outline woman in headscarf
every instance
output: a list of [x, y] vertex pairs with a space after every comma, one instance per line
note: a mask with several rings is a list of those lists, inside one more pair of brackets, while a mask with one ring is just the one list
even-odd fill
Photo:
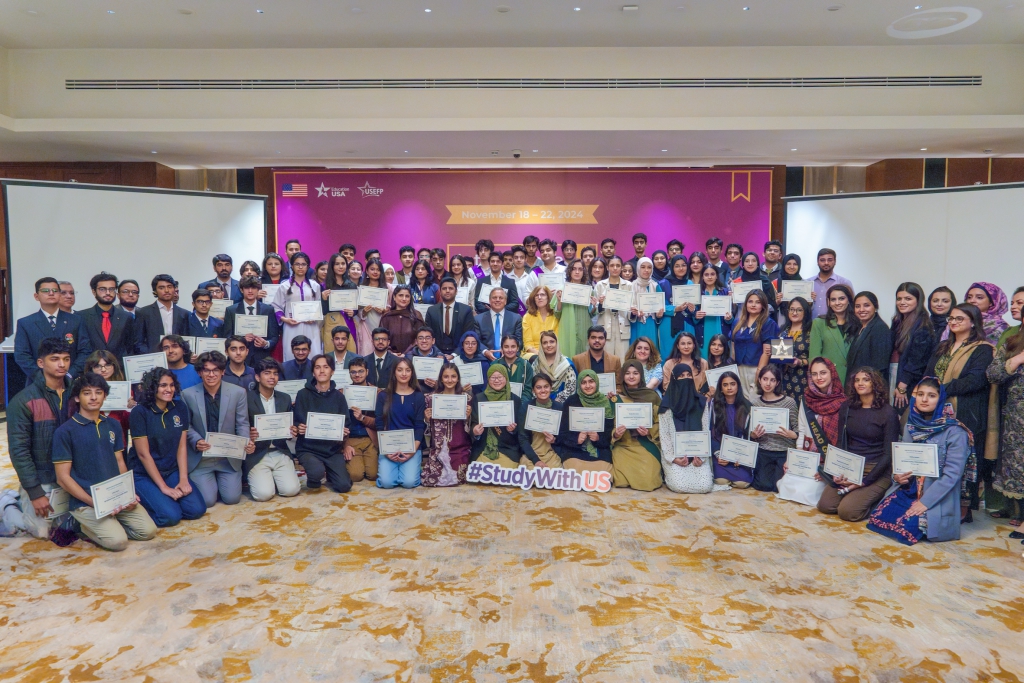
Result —
[[[591, 289], [591, 305], [584, 305], [561, 302], [561, 290], [555, 292], [555, 315], [558, 319], [557, 334], [560, 346], [567, 355], [573, 356], [587, 351], [587, 331], [592, 323], [592, 317], [596, 310], [596, 300]], [[565, 273], [565, 282], [582, 285], [590, 288], [592, 284], [584, 264], [581, 259], [572, 259], [566, 264]]]
[[[691, 284], [699, 284], [699, 273], [693, 275], [695, 282], [690, 280], [691, 275], [686, 257], [682, 255], [675, 255], [670, 261], [668, 273], [661, 283], [670, 299], [672, 298], [673, 287]], [[671, 333], [674, 339], [681, 331], [693, 331], [692, 318], [697, 306], [691, 303], [678, 306], [674, 306], [674, 312], [671, 318]], [[700, 267], [701, 261], [696, 258], [696, 262]]]
[[987, 378], [994, 384], [999, 384], [1005, 397], [1002, 409], [1002, 426], [999, 456], [999, 468], [992, 485], [994, 490], [1007, 498], [1006, 505], [990, 510], [990, 515], [997, 518], [1010, 517], [1010, 525], [1019, 526], [1024, 518], [1024, 505], [1020, 504], [1024, 496], [1024, 368], [1024, 328], [1017, 326], [1017, 332], [998, 348], [987, 372]]
[[[577, 393], [566, 400], [563, 405], [563, 419], [556, 442], [558, 445], [563, 467], [581, 472], [586, 471], [603, 471], [613, 473], [611, 446], [611, 439], [614, 428], [614, 409], [608, 397], [599, 391], [599, 378], [593, 370], [585, 370], [578, 375]], [[600, 432], [580, 432], [570, 430], [570, 414], [571, 408], [601, 408], [605, 414], [604, 429]]]
[[[633, 283], [634, 301], [630, 316], [631, 325], [630, 340], [631, 344], [641, 337], [647, 337], [655, 341], [659, 348], [659, 352], [663, 357], [671, 353], [671, 344], [673, 337], [671, 333], [671, 319], [674, 313], [674, 307], [662, 288], [653, 277], [653, 264], [650, 258], [642, 257], [637, 263], [637, 278]], [[641, 313], [638, 309], [639, 295], [646, 293], [661, 293], [664, 301], [664, 307], [659, 311], [652, 313], [647, 312]]]
[[515, 385], [512, 392], [524, 402], [532, 398], [531, 388], [534, 371], [532, 365], [525, 359], [520, 356], [520, 347], [517, 338], [510, 334], [506, 334], [501, 341], [501, 355], [494, 360], [492, 364], [503, 365], [506, 369], [510, 385]]
[[714, 488], [712, 459], [679, 457], [675, 455], [675, 432], [703, 430], [702, 421], [706, 400], [698, 392], [692, 376], [692, 368], [684, 363], [678, 363], [672, 367], [672, 378], [659, 409], [658, 422], [661, 446], [661, 458], [665, 483], [670, 490], [679, 493], [710, 493]]
[[391, 290], [397, 284], [396, 281], [397, 278], [395, 268], [391, 264], [385, 263], [383, 264], [384, 278], [386, 283]]
[[889, 328], [881, 319], [878, 313], [879, 306], [877, 297], [870, 291], [859, 292], [854, 298], [853, 311], [853, 321], [849, 323], [853, 326], [849, 350], [847, 354], [847, 368], [871, 367], [879, 371], [885, 379], [889, 382], [889, 362], [892, 355], [892, 341]]
[[[477, 332], [471, 330], [464, 333], [460, 339], [456, 352], [456, 357], [454, 361], [457, 365], [466, 365], [472, 363], [480, 363], [481, 369], [481, 377], [486, 378], [491, 361], [484, 356], [482, 352], [482, 345], [480, 337]], [[485, 384], [471, 385], [472, 394], [475, 394], [483, 391]]]
[[[731, 308], [722, 316], [709, 316], [698, 307], [689, 317], [689, 323], [697, 340], [703, 357], [708, 358], [711, 339], [716, 336], [729, 336], [734, 319]], [[710, 264], [705, 267], [700, 276], [701, 290], [701, 295], [721, 296], [730, 295], [729, 286], [723, 282], [720, 272]]]
[[901, 442], [935, 444], [938, 451], [939, 477], [914, 476], [909, 472], [892, 474], [893, 486], [872, 513], [867, 528], [908, 545], [913, 545], [923, 538], [935, 542], [960, 539], [961, 511], [965, 505], [965, 488], [975, 457], [971, 432], [952, 415], [952, 406], [946, 404], [942, 385], [933, 377], [926, 377], [917, 384], [910, 400], [910, 412]]
[[[834, 365], [831, 361], [821, 357], [812, 359], [809, 368], [810, 380], [800, 404], [798, 420], [798, 437], [796, 443], [799, 450], [819, 453], [819, 466], [823, 463], [824, 449], [839, 442], [839, 413], [846, 400], [844, 389]], [[777, 484], [778, 498], [812, 506], [816, 506], [826, 486], [817, 473], [813, 478], [801, 477], [787, 472]]]
[[367, 350], [359, 349], [357, 342], [357, 327], [354, 318], [355, 310], [339, 311], [331, 311], [329, 303], [330, 294], [331, 290], [350, 289], [355, 289], [354, 285], [346, 284], [346, 275], [348, 264], [344, 256], [340, 254], [333, 254], [328, 261], [328, 269], [324, 289], [321, 294], [323, 314], [324, 318], [322, 332], [324, 348], [328, 350], [333, 350], [333, 329], [340, 325], [349, 328], [349, 337], [348, 350], [355, 353], [360, 353], [364, 355], [372, 351], [372, 346]]
[[781, 281], [800, 281], [804, 280], [800, 273], [802, 262], [800, 256], [794, 253], [786, 255], [783, 260], [779, 288], [775, 295], [774, 300], [779, 311], [779, 318], [780, 322], [785, 321], [790, 302], [782, 300], [782, 288]]
[[946, 329], [947, 323], [947, 319], [953, 306], [957, 305], [956, 295], [948, 286], [940, 286], [934, 290], [929, 296], [928, 301], [928, 309], [933, 328], [936, 338], [943, 339], [948, 335]]
[[[632, 292], [633, 285], [622, 276], [623, 260], [618, 256], [612, 256], [608, 261], [608, 278], [595, 284], [595, 295], [599, 303], [598, 307], [597, 324], [603, 326], [606, 332], [606, 341], [605, 352], [623, 359], [629, 345], [630, 333], [630, 310], [612, 310], [604, 305], [606, 293], [612, 289]], [[524, 320], [524, 335], [525, 333], [525, 318]]]
[[479, 423], [479, 407], [481, 403], [503, 401], [511, 401], [513, 405], [513, 421], [521, 412], [520, 398], [512, 393], [506, 368], [502, 365], [494, 364], [487, 370], [485, 390], [473, 397], [471, 418], [473, 441], [472, 455], [475, 460], [486, 463], [490, 462], [508, 468], [514, 469], [519, 467], [521, 454], [515, 421], [507, 426], [485, 427]]
[[655, 281], [659, 282], [664, 279], [668, 273], [669, 263], [668, 254], [663, 250], [658, 250], [653, 253], [651, 258], [653, 267], [652, 277]]
[[549, 432], [537, 432], [526, 430], [527, 414], [531, 406], [549, 410], [562, 411], [561, 404], [553, 399], [551, 378], [541, 372], [533, 376], [532, 386], [533, 398], [522, 405], [522, 412], [518, 420], [518, 431], [520, 447], [523, 455], [520, 462], [529, 468], [538, 467], [562, 468], [562, 461], [554, 447], [557, 437]]
[[709, 363], [701, 357], [700, 349], [694, 335], [688, 332], [681, 332], [674, 341], [672, 353], [663, 366], [663, 375], [662, 392], [667, 391], [674, 376], [673, 368], [679, 363], [687, 365], [690, 369], [693, 382], [696, 387], [702, 387], [705, 382], [705, 374]]
[[890, 360], [890, 389], [893, 406], [902, 413], [908, 403], [907, 391], [918, 383], [924, 375], [929, 359], [934, 348], [931, 320], [925, 307], [923, 290], [917, 283], [905, 282], [899, 285], [896, 294], [896, 312], [893, 317], [890, 329], [893, 350]]
[[775, 307], [776, 295], [775, 287], [764, 271], [761, 267], [760, 257], [755, 252], [748, 252], [743, 256], [740, 282], [760, 282], [762, 290], [767, 298], [770, 305], [770, 311], [773, 311]]
[[[746, 439], [748, 431], [751, 404], [745, 397], [740, 379], [737, 374], [730, 371], [723, 373], [719, 379], [713, 399], [708, 400], [702, 420], [703, 428], [711, 433], [711, 446], [712, 454], [720, 453], [722, 437], [727, 436]], [[726, 485], [736, 488], [748, 488], [753, 480], [753, 469], [749, 467], [727, 462], [715, 456], [714, 475], [715, 484]]]
[[[658, 425], [655, 421], [651, 428], [640, 427], [633, 429], [617, 426], [612, 435], [612, 459], [614, 475], [614, 486], [627, 487], [643, 491], [652, 491], [662, 486], [661, 455], [659, 446]], [[661, 400], [657, 392], [647, 387], [644, 382], [644, 366], [638, 359], [627, 360], [622, 369], [623, 389], [615, 398], [615, 403], [652, 403], [652, 419], [660, 410]]]
[[420, 313], [413, 308], [411, 291], [407, 285], [398, 285], [392, 295], [392, 307], [381, 318], [378, 326], [388, 330], [390, 334], [390, 342], [389, 349], [393, 352], [401, 355], [406, 353], [414, 344], [418, 331], [426, 325]]
[[575, 367], [570, 359], [559, 351], [557, 336], [553, 331], [545, 331], [540, 334], [541, 352], [534, 358], [533, 365], [534, 375], [544, 373], [548, 378], [552, 400], [562, 402], [572, 395], [576, 393], [577, 379]]
[[[423, 467], [421, 482], [423, 486], [432, 487], [457, 486], [466, 482], [466, 472], [471, 452], [471, 443], [468, 420], [471, 413], [471, 406], [467, 404], [466, 418], [457, 420], [432, 418], [432, 404], [435, 393], [425, 395], [425, 409], [424, 416], [431, 439], [429, 451]], [[469, 387], [462, 387], [460, 371], [455, 364], [446, 362], [440, 372], [440, 386], [435, 394], [455, 395], [468, 392]]]
[[986, 339], [994, 345], [998, 343], [1000, 336], [1009, 326], [1002, 317], [1009, 311], [1007, 299], [1002, 289], [995, 285], [987, 282], [975, 282], [970, 286], [964, 299], [965, 303], [974, 304], [981, 312], [984, 323], [984, 331]]

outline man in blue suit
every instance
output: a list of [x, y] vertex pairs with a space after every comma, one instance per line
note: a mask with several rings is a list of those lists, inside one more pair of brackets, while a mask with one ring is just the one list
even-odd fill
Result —
[[224, 322], [210, 315], [212, 300], [210, 292], [206, 289], [197, 289], [192, 293], [193, 311], [189, 314], [187, 330], [184, 336], [191, 336], [208, 338], [223, 337], [222, 330]]
[[69, 314], [59, 309], [60, 289], [57, 279], [50, 277], [44, 277], [36, 281], [34, 298], [40, 303], [40, 310], [17, 321], [15, 340], [15, 361], [31, 381], [40, 371], [35, 359], [40, 342], [46, 338], [57, 338], [67, 343], [71, 359], [70, 373], [73, 377], [82, 373], [86, 359], [92, 351], [91, 345], [81, 317], [75, 314]]
[[517, 314], [506, 309], [506, 294], [504, 289], [496, 287], [490, 291], [489, 310], [476, 316], [477, 327], [480, 331], [481, 339], [484, 348], [483, 353], [489, 360], [495, 360], [501, 356], [501, 340], [504, 336], [511, 335], [515, 337], [521, 348], [523, 339], [522, 324], [522, 317]]
[[[249, 352], [245, 364], [255, 367], [258, 362], [264, 358], [271, 356], [273, 349], [279, 341], [281, 330], [272, 306], [258, 301], [257, 296], [262, 287], [261, 281], [257, 278], [249, 276], [242, 279], [239, 285], [244, 300], [234, 306], [229, 307], [225, 313], [223, 332], [225, 338], [238, 334], [245, 337]], [[256, 315], [266, 317], [267, 335], [261, 336], [236, 330], [237, 316]]]
[[224, 298], [229, 298], [236, 303], [241, 302], [243, 297], [239, 287], [239, 281], [231, 277], [233, 269], [233, 262], [231, 256], [227, 254], [219, 254], [213, 257], [213, 266], [216, 273], [217, 277], [199, 284], [198, 289], [206, 289], [211, 285], [216, 285], [224, 292]]

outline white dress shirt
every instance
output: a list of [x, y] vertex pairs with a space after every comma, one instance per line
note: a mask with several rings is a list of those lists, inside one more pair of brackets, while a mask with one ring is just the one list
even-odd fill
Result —
[[165, 308], [162, 302], [157, 301], [157, 304], [163, 324], [164, 336], [169, 335], [173, 333], [173, 302], [170, 308]]

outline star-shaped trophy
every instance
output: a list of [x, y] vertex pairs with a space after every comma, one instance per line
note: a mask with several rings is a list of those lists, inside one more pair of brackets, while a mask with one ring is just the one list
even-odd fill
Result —
[[771, 358], [777, 360], [794, 360], [794, 345], [792, 339], [784, 338], [781, 338], [771, 341]]

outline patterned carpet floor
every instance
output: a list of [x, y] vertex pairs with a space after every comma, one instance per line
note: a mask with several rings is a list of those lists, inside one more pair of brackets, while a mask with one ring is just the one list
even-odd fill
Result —
[[[616, 490], [608, 494], [526, 491], [472, 485], [448, 490], [381, 491], [363, 482], [347, 496], [325, 491], [259, 504], [247, 499], [235, 507], [218, 505], [203, 519], [160, 531], [158, 538], [114, 555], [82, 541], [63, 549], [39, 540], [0, 539], [0, 681], [55, 683], [66, 681], [422, 681], [426, 682], [771, 681], [855, 682], [853, 681], [1024, 681], [1024, 547], [1006, 537], [1011, 528], [981, 515], [958, 542], [907, 548], [850, 523], [756, 492], [734, 491], [698, 496]], [[5, 448], [0, 451], [0, 489], [15, 482]]]

